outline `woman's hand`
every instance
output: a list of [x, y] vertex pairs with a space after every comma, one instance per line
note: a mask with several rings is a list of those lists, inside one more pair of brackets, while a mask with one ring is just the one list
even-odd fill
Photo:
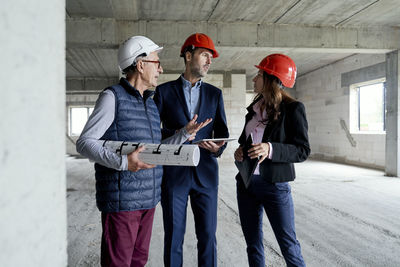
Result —
[[241, 146], [239, 146], [234, 153], [234, 156], [235, 160], [240, 162], [243, 161], [243, 150]]
[[266, 158], [268, 157], [270, 148], [268, 143], [260, 143], [256, 144], [252, 144], [252, 149], [251, 147], [248, 151], [248, 155], [251, 159], [258, 158], [259, 158], [259, 163], [263, 162], [265, 159]]

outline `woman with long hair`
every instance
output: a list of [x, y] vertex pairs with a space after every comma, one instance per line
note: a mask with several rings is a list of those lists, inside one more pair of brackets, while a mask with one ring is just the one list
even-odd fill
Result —
[[[240, 173], [236, 176], [237, 184], [237, 196], [240, 219], [243, 233], [246, 241], [249, 266], [265, 266], [262, 225], [263, 209], [265, 211], [279, 245], [287, 266], [305, 266], [301, 251], [300, 245], [296, 237], [294, 218], [294, 209], [289, 182], [295, 179], [294, 163], [305, 161], [310, 153], [308, 138], [308, 127], [304, 105], [297, 101], [284, 91], [284, 87], [292, 88], [295, 82], [297, 72], [295, 64], [291, 58], [282, 54], [273, 54], [267, 56], [256, 66], [259, 70], [253, 80], [256, 96], [252, 104], [247, 108], [248, 112], [245, 119], [245, 125], [239, 140], [240, 145], [235, 152], [234, 156], [236, 161], [241, 162], [246, 161], [253, 162], [258, 159], [249, 181], [243, 178]], [[249, 135], [253, 139], [249, 146]]]

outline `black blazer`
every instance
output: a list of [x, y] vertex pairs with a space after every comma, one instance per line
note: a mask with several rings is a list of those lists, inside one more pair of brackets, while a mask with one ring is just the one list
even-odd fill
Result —
[[[191, 119], [182, 88], [182, 81], [180, 77], [176, 80], [159, 85], [156, 89], [154, 99], [159, 111], [163, 128], [162, 130], [163, 139], [174, 134], [176, 130], [180, 129], [186, 125]], [[212, 118], [214, 120], [198, 132], [194, 141], [210, 138], [225, 138], [229, 136], [221, 90], [207, 83], [203, 82], [200, 89], [200, 93], [198, 117], [199, 122], [203, 121], [208, 118]], [[164, 170], [163, 181], [164, 185], [182, 184], [191, 181], [187, 178], [194, 172], [200, 183], [207, 188], [218, 186], [218, 166], [216, 157], [220, 157], [226, 147], [225, 143], [216, 154], [212, 153], [205, 149], [200, 148], [200, 161], [198, 167], [172, 166], [164, 166]]]
[[[305, 161], [311, 152], [308, 137], [308, 127], [304, 105], [300, 102], [295, 101], [290, 103], [280, 103], [280, 114], [277, 120], [267, 124], [262, 138], [263, 143], [271, 142], [273, 148], [272, 159], [265, 159], [260, 165], [260, 173], [266, 180], [274, 183], [279, 182], [293, 181], [295, 178], [295, 171], [293, 163]], [[239, 139], [240, 146], [244, 146], [246, 140], [245, 129], [246, 125], [251, 119], [255, 113], [252, 106], [262, 98], [257, 99], [247, 108], [248, 112], [246, 118], [245, 126]], [[238, 174], [236, 179], [240, 178], [240, 174]]]

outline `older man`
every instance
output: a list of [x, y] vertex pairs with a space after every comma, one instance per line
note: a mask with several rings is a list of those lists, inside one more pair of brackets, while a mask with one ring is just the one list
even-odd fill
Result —
[[[138, 156], [143, 147], [127, 155], [119, 155], [103, 147], [97, 140], [101, 139], [142, 143], [161, 143], [161, 137], [159, 112], [151, 97], [153, 93], [148, 88], [157, 86], [157, 79], [163, 71], [159, 59], [158, 53], [162, 48], [146, 37], [142, 36], [134, 36], [123, 43], [120, 47], [118, 55], [118, 65], [127, 78], [121, 78], [119, 84], [106, 88], [100, 95], [93, 112], [77, 142], [77, 151], [95, 162], [96, 188], [96, 199], [97, 205], [102, 214], [101, 266], [144, 266], [147, 261], [155, 207], [160, 199], [160, 188], [162, 176], [162, 167], [151, 165], [141, 161]], [[197, 123], [195, 118], [170, 138], [167, 143], [182, 143], [189, 138], [193, 139], [196, 132], [210, 121]]]

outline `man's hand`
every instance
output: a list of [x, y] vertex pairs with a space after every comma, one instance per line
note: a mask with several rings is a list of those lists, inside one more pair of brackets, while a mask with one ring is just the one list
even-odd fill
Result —
[[197, 123], [197, 120], [198, 116], [196, 113], [193, 118], [188, 123], [185, 127], [186, 131], [191, 135], [188, 139], [188, 141], [190, 141], [194, 140], [197, 132], [204, 127], [209, 124], [212, 120], [212, 118], [209, 118], [204, 121], [200, 123]]
[[143, 151], [145, 148], [144, 146], [140, 146], [139, 148], [132, 152], [127, 155], [128, 163], [128, 170], [134, 172], [136, 172], [142, 169], [146, 169], [153, 168], [157, 165], [148, 164], [144, 162], [139, 159], [139, 153]]
[[248, 151], [248, 155], [251, 159], [258, 158], [259, 158], [259, 163], [263, 162], [265, 159], [266, 158], [268, 157], [270, 148], [268, 143], [260, 143], [256, 144], [252, 144], [252, 149], [251, 147]]
[[239, 146], [234, 153], [234, 156], [235, 160], [240, 162], [243, 161], [243, 150], [241, 146]]
[[203, 141], [198, 144], [199, 146], [200, 147], [208, 150], [213, 153], [214, 153], [218, 152], [219, 148], [225, 144], [225, 141], [214, 142], [210, 141]]

